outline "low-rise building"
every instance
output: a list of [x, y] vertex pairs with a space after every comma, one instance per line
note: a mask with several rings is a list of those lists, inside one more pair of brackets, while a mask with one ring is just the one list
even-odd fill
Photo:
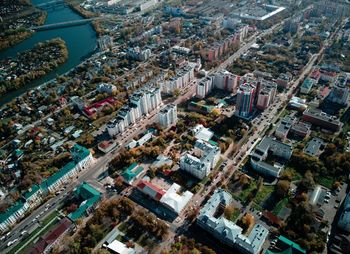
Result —
[[309, 108], [303, 112], [303, 116], [302, 117], [303, 121], [309, 122], [313, 125], [319, 126], [323, 128], [327, 129], [331, 131], [339, 131], [342, 126], [342, 124], [339, 119], [335, 116], [328, 115], [328, 114], [318, 109], [313, 109]]
[[107, 140], [103, 141], [98, 144], [98, 148], [101, 152], [106, 153], [110, 152], [111, 151], [115, 148], [117, 147], [117, 143], [111, 140], [107, 141], [105, 141]]
[[281, 235], [278, 238], [275, 249], [280, 251], [276, 251], [268, 250], [263, 254], [283, 254], [287, 253], [294, 254], [305, 254], [307, 253], [305, 249], [304, 249], [298, 244]]
[[225, 207], [229, 205], [232, 201], [232, 196], [227, 192], [221, 189], [217, 189], [205, 205], [201, 208], [200, 213], [197, 219], [197, 224], [202, 228], [211, 234], [220, 241], [225, 244], [244, 254], [258, 254], [260, 252], [269, 232], [267, 228], [260, 224], [256, 224], [248, 236], [248, 237], [242, 234], [242, 228], [231, 221], [225, 219], [223, 215], [218, 212], [223, 211]]
[[203, 140], [197, 140], [194, 147], [193, 152], [194, 156], [186, 153], [185, 155], [181, 156], [180, 161], [180, 168], [188, 172], [198, 178], [202, 179], [209, 175], [210, 171], [215, 167], [220, 158], [220, 148], [207, 142]]
[[136, 162], [132, 164], [127, 168], [125, 169], [121, 175], [123, 177], [124, 181], [128, 183], [128, 184], [132, 184], [134, 181], [135, 180], [139, 177], [143, 170], [143, 167], [139, 166]]
[[105, 83], [99, 83], [97, 87], [97, 91], [101, 93], [106, 93], [111, 94], [117, 90], [116, 86], [111, 84]]
[[162, 203], [172, 211], [176, 213], [176, 214], [180, 214], [181, 212], [190, 200], [194, 194], [189, 191], [186, 191], [182, 192], [181, 190], [181, 186], [175, 183], [174, 182], [171, 186], [165, 193], [160, 200], [161, 204]]
[[200, 124], [199, 124], [192, 128], [191, 130], [194, 136], [199, 140], [209, 141], [214, 135], [214, 133], [207, 128]]
[[27, 253], [30, 254], [44, 254], [51, 253], [51, 250], [62, 240], [63, 236], [73, 229], [74, 225], [71, 220], [68, 219], [68, 218], [64, 218], [48, 232], [43, 236], [39, 238], [35, 245], [32, 246]]
[[95, 207], [97, 203], [101, 198], [101, 193], [99, 192], [89, 184], [85, 182], [78, 186], [74, 192], [74, 196], [75, 194], [79, 199], [83, 200], [80, 204], [77, 210], [69, 214], [67, 217], [73, 221], [75, 221], [80, 218], [84, 215], [88, 215], [92, 212]]
[[150, 182], [145, 180], [141, 180], [137, 185], [137, 189], [146, 195], [157, 201], [160, 201], [163, 196], [166, 192], [161, 188], [155, 185]]
[[291, 108], [296, 109], [302, 111], [306, 110], [307, 108], [306, 100], [305, 99], [301, 99], [301, 98], [293, 96], [289, 102], [288, 105]]
[[311, 124], [310, 124], [306, 122], [300, 121], [298, 122], [293, 124], [290, 130], [290, 133], [294, 135], [299, 137], [304, 138], [310, 135], [311, 131]]
[[[253, 169], [262, 174], [266, 176], [273, 177], [278, 177], [282, 171], [283, 165], [283, 161], [289, 160], [292, 154], [292, 146], [285, 144], [270, 137], [264, 137], [262, 141], [257, 145], [253, 151], [250, 156], [250, 161]], [[276, 160], [270, 161], [272, 162], [267, 161], [270, 154], [277, 158], [281, 159], [280, 161]]]
[[349, 191], [344, 201], [343, 210], [340, 216], [338, 223], [338, 227], [347, 232], [350, 232], [350, 193]]
[[322, 139], [315, 137], [307, 143], [304, 149], [304, 153], [309, 155], [311, 156], [315, 156], [317, 157], [320, 153], [321, 149], [322, 151], [325, 145], [325, 143]]
[[300, 88], [300, 93], [304, 94], [308, 94], [311, 90], [314, 85], [315, 81], [313, 79], [307, 78], [306, 78], [302, 84]]
[[296, 118], [292, 116], [286, 115], [281, 121], [277, 127], [275, 131], [275, 136], [282, 140], [286, 139], [289, 132], [292, 126], [296, 121]]

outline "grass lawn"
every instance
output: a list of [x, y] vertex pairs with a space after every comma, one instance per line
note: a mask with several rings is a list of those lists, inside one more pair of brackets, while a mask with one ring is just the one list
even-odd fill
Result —
[[302, 179], [304, 177], [301, 174], [294, 169], [289, 167], [287, 167], [283, 172], [287, 173], [291, 173], [290, 174], [292, 177], [292, 181], [297, 181]]
[[127, 225], [126, 222], [124, 222], [120, 223], [120, 225], [118, 227], [119, 230], [125, 233], [126, 229], [127, 229]]
[[242, 190], [238, 196], [239, 199], [245, 201], [247, 197], [253, 190], [257, 188], [256, 181], [252, 180], [251, 180], [248, 187], [246, 189]]
[[283, 199], [277, 203], [273, 211], [271, 212], [277, 216], [279, 212], [280, 212], [282, 208], [286, 206], [288, 204], [289, 200], [290, 199], [286, 198]]
[[241, 213], [239, 209], [235, 209], [233, 213], [231, 218], [229, 219], [233, 222], [237, 222], [236, 221], [238, 218], [240, 214]]
[[261, 189], [257, 194], [253, 201], [257, 204], [260, 205], [261, 205], [261, 204], [274, 190], [274, 186], [267, 186], [263, 185]]
[[316, 177], [316, 182], [325, 187], [329, 189], [332, 189], [333, 184], [335, 181], [335, 179], [328, 177]]

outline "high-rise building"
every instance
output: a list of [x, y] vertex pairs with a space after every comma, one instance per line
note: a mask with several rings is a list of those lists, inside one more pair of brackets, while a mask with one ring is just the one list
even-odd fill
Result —
[[214, 81], [214, 86], [219, 89], [226, 91], [233, 92], [235, 92], [237, 88], [239, 80], [239, 76], [233, 74], [225, 70], [223, 70], [215, 74]]
[[258, 109], [263, 110], [267, 109], [273, 102], [276, 94], [277, 88], [277, 84], [273, 82], [260, 82], [260, 87], [257, 102], [257, 107]]
[[198, 83], [196, 90], [196, 96], [201, 99], [206, 97], [209, 94], [213, 87], [213, 76], [207, 76]]
[[177, 122], [177, 106], [174, 104], [168, 104], [162, 108], [158, 114], [159, 120], [160, 125], [166, 128], [167, 128], [171, 125]]
[[243, 83], [243, 84], [239, 86], [237, 93], [236, 110], [236, 115], [243, 118], [249, 118], [251, 115], [253, 111], [254, 102], [256, 86], [254, 84], [250, 83]]

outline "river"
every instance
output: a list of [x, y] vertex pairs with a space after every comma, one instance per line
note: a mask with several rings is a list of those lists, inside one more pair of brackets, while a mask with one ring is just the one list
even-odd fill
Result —
[[[66, 43], [67, 49], [68, 47], [69, 56], [68, 60], [57, 68], [45, 76], [41, 78], [31, 82], [17, 90], [0, 97], [0, 106], [1, 106], [27, 91], [44, 83], [54, 78], [58, 75], [65, 73], [79, 64], [93, 53], [97, 44], [97, 39], [96, 34], [91, 24], [84, 24], [86, 25], [75, 26], [43, 31], [35, 32], [32, 36], [18, 44], [17, 44], [12, 47], [0, 52], [0, 59], [8, 57], [15, 57], [17, 53], [33, 48], [36, 43], [58, 37], [62, 38]], [[47, 10], [47, 18], [44, 24], [50, 24], [68, 21], [83, 19], [81, 16], [68, 7], [59, 6], [61, 7], [49, 8]], [[32, 4], [36, 5], [47, 2], [49, 0], [32, 0]]]

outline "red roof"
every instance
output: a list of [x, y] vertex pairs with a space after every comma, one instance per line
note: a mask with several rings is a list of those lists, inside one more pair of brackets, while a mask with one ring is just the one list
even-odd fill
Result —
[[311, 73], [310, 77], [311, 75], [311, 78], [318, 80], [321, 74], [319, 70], [315, 70]]
[[321, 95], [324, 99], [329, 93], [329, 89], [330, 88], [326, 87], [321, 91]]
[[151, 196], [154, 199], [159, 201], [161, 198], [165, 193], [166, 192], [162, 189], [147, 181], [145, 181], [141, 180], [137, 185], [137, 188], [141, 191], [147, 195]]
[[282, 226], [283, 221], [278, 217], [271, 212], [269, 211], [264, 211], [262, 215], [263, 215], [263, 217], [267, 219], [271, 224], [276, 225], [280, 227]]
[[83, 110], [86, 115], [90, 116], [96, 113], [98, 109], [104, 106], [109, 105], [114, 105], [116, 102], [116, 100], [110, 97], [95, 103], [89, 106], [86, 107], [85, 106]]
[[101, 144], [100, 142], [98, 146], [103, 149], [105, 149], [109, 147], [111, 145], [110, 142], [106, 141], [102, 141]]
[[46, 234], [33, 246], [29, 249], [27, 253], [30, 254], [40, 254], [44, 252], [47, 247], [53, 243], [64, 233], [71, 227], [72, 223], [68, 218], [64, 218], [50, 231]]

